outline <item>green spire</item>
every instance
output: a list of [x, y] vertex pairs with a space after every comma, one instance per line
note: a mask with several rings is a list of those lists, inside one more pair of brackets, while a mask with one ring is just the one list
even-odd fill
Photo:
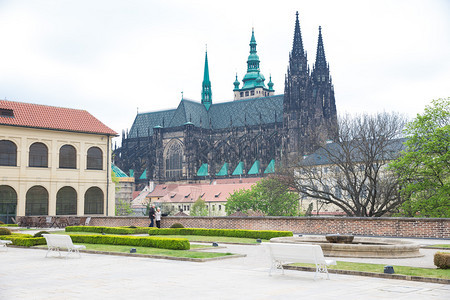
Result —
[[268, 84], [267, 84], [270, 91], [273, 91], [273, 85], [274, 85], [272, 81], [271, 80], [271, 74], [270, 77]]
[[205, 57], [204, 76], [202, 86], [201, 103], [205, 105], [205, 106], [208, 111], [211, 104], [212, 104], [212, 100], [211, 83], [209, 77], [209, 70], [208, 65], [207, 50], [205, 53]]
[[249, 89], [257, 87], [261, 87], [265, 88], [264, 82], [265, 80], [264, 76], [260, 72], [259, 63], [260, 65], [259, 55], [258, 57], [256, 47], [257, 45], [254, 34], [254, 30], [252, 27], [252, 34], [250, 42], [250, 53], [248, 57], [247, 63], [248, 67], [247, 68], [247, 72], [243, 79], [243, 85], [242, 89]]
[[259, 71], [259, 63], [260, 63], [258, 55], [256, 54], [257, 52], [256, 47], [257, 45], [254, 34], [254, 30], [252, 27], [252, 34], [250, 44], [249, 43], [250, 49], [250, 54], [247, 61], [248, 67], [247, 72], [252, 72]]
[[238, 79], [237, 74], [236, 72], [236, 78], [233, 84], [234, 84], [234, 90], [239, 90], [240, 81], [239, 83]]

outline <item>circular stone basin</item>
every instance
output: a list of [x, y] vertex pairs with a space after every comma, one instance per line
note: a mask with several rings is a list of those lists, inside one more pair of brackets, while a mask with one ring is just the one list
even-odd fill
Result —
[[419, 252], [420, 247], [421, 246], [412, 242], [403, 240], [386, 238], [358, 237], [354, 237], [353, 242], [349, 244], [339, 243], [329, 243], [324, 236], [303, 236], [301, 237], [283, 237], [273, 238], [269, 241], [280, 243], [291, 243], [314, 244], [320, 245], [325, 256], [340, 257], [374, 258], [405, 258], [420, 257], [424, 255]]
[[352, 243], [354, 236], [352, 235], [331, 234], [330, 234], [329, 234], [325, 236], [326, 240], [331, 243], [346, 243], [344, 244]]

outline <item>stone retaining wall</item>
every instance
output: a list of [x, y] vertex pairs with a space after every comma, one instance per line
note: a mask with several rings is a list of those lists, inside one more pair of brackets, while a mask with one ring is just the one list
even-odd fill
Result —
[[[400, 237], [437, 238], [450, 239], [450, 219], [439, 218], [370, 218], [348, 217], [194, 217], [187, 216], [183, 217], [163, 217], [161, 223], [161, 228], [167, 228], [176, 223], [181, 223], [184, 227], [201, 228], [245, 229], [262, 230], [286, 230], [304, 234], [331, 234], [335, 233], [371, 236]], [[91, 221], [89, 225], [96, 226], [149, 226], [149, 219], [146, 217], [92, 217]]]

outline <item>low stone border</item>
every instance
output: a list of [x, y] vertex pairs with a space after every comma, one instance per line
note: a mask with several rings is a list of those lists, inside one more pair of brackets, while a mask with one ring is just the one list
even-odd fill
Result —
[[[149, 258], [173, 260], [180, 261], [201, 262], [205, 262], [221, 260], [235, 258], [239, 258], [246, 257], [246, 254], [235, 254], [218, 257], [210, 258], [192, 258], [178, 257], [159, 255], [144, 254], [134, 253], [110, 252], [99, 251], [93, 250], [78, 250], [83, 253], [93, 254], [112, 255], [116, 256], [139, 257]], [[48, 250], [47, 248], [34, 246], [30, 247], [11, 245], [8, 247], [16, 248], [35, 249], [44, 250]], [[197, 251], [195, 250], [189, 250], [192, 251]], [[62, 252], [67, 252], [66, 250]], [[216, 248], [218, 247], [213, 247]]]
[[[370, 277], [390, 279], [395, 279], [413, 281], [425, 282], [429, 283], [450, 284], [450, 279], [435, 278], [427, 277], [413, 276], [396, 274], [392, 274], [378, 273], [357, 271], [347, 270], [331, 269], [327, 269], [329, 273], [349, 275], [363, 276]], [[316, 269], [312, 267], [303, 267], [299, 266], [283, 265], [283, 268], [287, 270], [292, 270], [303, 271], [316, 272]]]
[[442, 250], [446, 250], [450, 252], [450, 248], [440, 247], [432, 247], [422, 246], [419, 248], [424, 249], [433, 249]]

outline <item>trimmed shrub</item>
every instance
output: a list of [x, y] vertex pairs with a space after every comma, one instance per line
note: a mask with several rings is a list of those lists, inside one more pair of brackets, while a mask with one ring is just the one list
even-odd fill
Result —
[[215, 229], [193, 228], [169, 228], [159, 229], [155, 228], [149, 230], [149, 235], [191, 235], [214, 236], [222, 236], [233, 237], [270, 239], [276, 237], [293, 236], [293, 233], [290, 231], [281, 231], [259, 230], [252, 230], [230, 229]]
[[148, 233], [148, 227], [142, 227], [130, 228], [129, 226], [121, 227], [115, 227], [95, 226], [67, 226], [65, 229], [66, 232], [92, 232], [96, 233], [115, 234], [143, 234]]
[[42, 234], [51, 234], [49, 232], [45, 231], [40, 231], [35, 234], [34, 235], [35, 239], [37, 237], [42, 237]]
[[436, 252], [434, 256], [434, 263], [438, 268], [443, 269], [450, 269], [450, 252]]
[[11, 234], [13, 235], [0, 236], [0, 239], [9, 240], [11, 240], [13, 245], [29, 247], [37, 245], [45, 245], [46, 241], [44, 237], [35, 238], [34, 239], [32, 235], [18, 234]]
[[170, 228], [184, 228], [184, 226], [180, 223], [175, 223], [171, 225]]
[[11, 235], [11, 231], [7, 228], [0, 228], [0, 235]]
[[102, 244], [119, 245], [139, 246], [148, 247], [177, 250], [190, 250], [190, 244], [187, 239], [177, 238], [148, 237], [123, 236], [113, 235], [81, 235], [71, 234], [72, 241], [75, 243]]
[[0, 225], [6, 224], [4, 222], [0, 221]]

